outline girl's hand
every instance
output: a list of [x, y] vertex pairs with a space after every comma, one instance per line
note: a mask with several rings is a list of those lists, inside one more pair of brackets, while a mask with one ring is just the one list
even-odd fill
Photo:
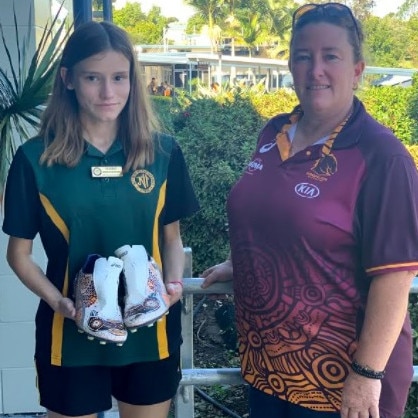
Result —
[[183, 287], [181, 283], [182, 282], [168, 282], [165, 284], [167, 292], [169, 296], [169, 305], [171, 306], [173, 305], [181, 299], [183, 295]]
[[76, 311], [74, 303], [72, 300], [66, 297], [62, 297], [53, 304], [54, 306], [51, 305], [52, 309], [56, 312], [61, 314], [65, 317], [71, 319], [75, 319]]

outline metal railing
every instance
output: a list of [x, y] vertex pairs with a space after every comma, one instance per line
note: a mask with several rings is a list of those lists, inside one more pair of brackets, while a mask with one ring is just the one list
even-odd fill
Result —
[[[186, 265], [184, 273], [184, 290], [182, 322], [183, 336], [183, 343], [181, 351], [182, 367], [182, 371], [183, 377], [180, 383], [180, 387], [175, 400], [175, 418], [194, 418], [194, 385], [202, 385], [207, 386], [228, 384], [226, 385], [236, 385], [245, 384], [240, 372], [240, 368], [194, 368], [193, 355], [193, 296], [196, 294], [233, 294], [232, 283], [216, 283], [207, 289], [202, 289], [201, 286], [203, 279], [199, 278], [192, 278], [192, 252], [190, 248], [185, 248], [186, 261]], [[418, 293], [418, 277], [414, 279], [411, 289], [411, 293]], [[412, 381], [418, 382], [418, 365], [414, 365], [414, 373]]]

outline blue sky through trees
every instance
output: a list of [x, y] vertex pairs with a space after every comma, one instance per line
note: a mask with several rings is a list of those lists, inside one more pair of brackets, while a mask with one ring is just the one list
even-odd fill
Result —
[[[189, 17], [194, 13], [194, 9], [183, 2], [183, 0], [137, 0], [139, 1], [131, 0], [116, 0], [115, 5], [117, 9], [124, 7], [127, 1], [132, 2], [130, 3], [136, 2], [140, 3], [142, 10], [146, 12], [154, 5], [161, 7], [162, 14], [167, 17], [177, 17], [182, 22], [186, 22]], [[399, 7], [405, 0], [375, 0], [376, 5], [374, 9], [374, 14], [380, 17], [392, 12], [396, 12]], [[302, 4], [309, 1], [298, 1]]]

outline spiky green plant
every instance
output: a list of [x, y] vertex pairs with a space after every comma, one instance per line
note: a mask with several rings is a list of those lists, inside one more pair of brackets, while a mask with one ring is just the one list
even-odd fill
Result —
[[14, 8], [14, 24], [17, 59], [13, 61], [11, 51], [4, 35], [3, 26], [0, 22], [0, 38], [7, 57], [9, 71], [0, 67], [0, 197], [2, 194], [9, 165], [18, 146], [30, 137], [39, 125], [43, 105], [47, 102], [51, 89], [54, 77], [58, 65], [63, 44], [67, 36], [65, 19], [58, 24], [58, 17], [60, 13], [61, 7], [57, 14], [51, 21], [47, 23], [43, 31], [39, 42], [31, 57], [29, 47], [32, 35], [32, 9], [29, 13], [28, 31], [22, 40], [19, 34], [16, 12]]

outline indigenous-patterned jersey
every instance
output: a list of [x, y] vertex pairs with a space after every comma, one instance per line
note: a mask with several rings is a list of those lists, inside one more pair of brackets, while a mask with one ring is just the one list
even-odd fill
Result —
[[[282, 140], [283, 127], [292, 123], [291, 115], [280, 115], [269, 121], [260, 134], [257, 149], [241, 178], [231, 191], [228, 201], [228, 211], [234, 279], [235, 298], [242, 372], [244, 379], [255, 388], [295, 404], [317, 411], [339, 412], [343, 384], [349, 372], [364, 314], [365, 303], [372, 276], [390, 272], [418, 269], [418, 178], [414, 162], [402, 144], [392, 133], [369, 116], [360, 102], [355, 98], [353, 113], [336, 137], [330, 149], [326, 143], [313, 145], [288, 158], [290, 143]], [[388, 364], [381, 399], [381, 409], [396, 417], [401, 415], [412, 376], [412, 351], [410, 321], [406, 318], [403, 329]]]
[[[7, 182], [3, 230], [8, 235], [32, 240], [39, 232], [48, 260], [46, 275], [65, 296], [73, 298], [73, 281], [89, 254], [99, 254], [104, 257], [114, 256], [114, 251], [124, 245], [143, 245], [161, 267], [161, 243], [163, 226], [192, 214], [198, 207], [181, 150], [172, 137], [160, 134], [156, 139], [155, 161], [151, 165], [128, 172], [119, 177], [105, 174], [124, 166], [125, 158], [120, 141], [116, 141], [105, 155], [88, 143], [81, 161], [73, 169], [56, 164], [52, 166], [40, 165], [39, 160], [44, 148], [44, 141], [37, 137], [22, 145], [17, 152], [10, 169]], [[143, 361], [153, 361], [165, 358], [178, 349], [181, 342], [180, 302], [171, 307], [170, 313], [152, 327], [139, 328], [137, 333], [130, 333], [123, 347], [110, 344], [104, 346], [87, 340], [86, 335], [78, 332], [75, 322], [53, 312], [49, 306], [41, 299], [36, 317], [36, 356], [38, 360], [64, 366], [103, 365], [120, 365]]]

